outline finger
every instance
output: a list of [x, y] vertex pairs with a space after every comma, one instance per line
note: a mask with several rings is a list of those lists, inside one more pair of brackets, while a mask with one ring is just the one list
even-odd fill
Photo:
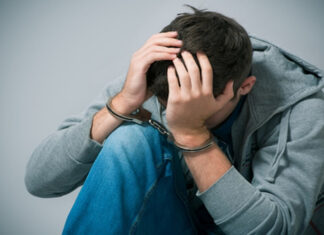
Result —
[[178, 54], [179, 53], [181, 49], [179, 48], [171, 47], [157, 46], [153, 46], [149, 48], [145, 51], [158, 52], [162, 52], [174, 54]]
[[178, 32], [176, 31], [169, 31], [167, 32], [162, 32], [152, 35], [151, 38], [166, 37], [174, 37], [178, 36]]
[[202, 88], [205, 92], [209, 93], [213, 91], [213, 70], [208, 58], [207, 55], [201, 52], [197, 52], [197, 56], [200, 66], [201, 70], [202, 84]]
[[163, 43], [168, 43], [164, 38], [174, 39], [171, 41], [171, 45], [174, 45], [174, 47], [181, 47], [182, 45], [182, 41], [174, 38], [178, 37], [176, 36], [179, 34], [175, 31], [171, 31], [169, 32], [165, 32], [152, 35], [138, 51], [142, 51], [148, 47], [149, 47], [155, 43], [157, 43], [161, 41], [161, 37]]
[[[133, 66], [135, 66], [137, 70], [142, 73], [146, 73], [151, 65], [153, 63], [157, 61], [171, 61], [177, 57], [176, 54], [164, 53], [160, 53], [153, 52], [149, 53], [138, 55], [135, 56], [137, 57], [132, 59], [134, 60]], [[135, 62], [136, 60], [136, 64]]]
[[189, 92], [191, 88], [191, 83], [189, 75], [184, 65], [180, 59], [179, 58], [175, 58], [173, 61], [173, 63], [175, 67], [176, 71], [178, 75], [181, 88], [181, 90], [185, 92]]
[[[144, 65], [146, 65], [143, 67], [147, 68], [144, 70], [148, 69], [148, 68], [153, 62], [158, 61], [172, 60], [176, 58], [177, 58], [176, 54], [164, 53], [163, 51], [162, 53], [158, 52], [154, 52], [152, 53], [148, 53], [142, 56]], [[145, 70], [144, 72], [146, 72]]]
[[181, 49], [179, 48], [172, 48], [160, 46], [152, 46], [138, 52], [137, 54], [139, 58], [144, 58], [148, 56], [153, 53], [165, 53], [174, 54], [173, 59], [177, 57], [175, 55], [179, 53]]
[[149, 41], [147, 43], [148, 46], [155, 45], [170, 47], [181, 47], [183, 43], [182, 42], [182, 41], [175, 38], [165, 37], [159, 37], [157, 38], [153, 38]]
[[169, 66], [167, 70], [168, 87], [169, 89], [169, 97], [172, 96], [174, 95], [172, 94], [176, 94], [178, 93], [180, 88], [179, 86], [178, 77], [177, 79], [175, 68], [173, 66]]
[[187, 51], [185, 51], [181, 53], [181, 54], [186, 66], [188, 72], [190, 77], [191, 82], [192, 90], [201, 90], [201, 83], [200, 74], [200, 70], [193, 57], [191, 53]]
[[233, 98], [234, 96], [234, 88], [233, 90], [234, 85], [234, 81], [232, 80], [228, 82], [227, 83], [224, 90], [223, 94], [227, 97], [227, 100], [229, 100]]

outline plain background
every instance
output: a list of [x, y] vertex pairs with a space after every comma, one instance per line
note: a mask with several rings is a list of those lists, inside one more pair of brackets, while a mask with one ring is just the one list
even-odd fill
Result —
[[120, 74], [126, 72], [131, 55], [146, 41], [151, 34], [158, 32], [180, 12], [187, 11], [183, 4], [187, 3], [199, 8], [204, 8], [217, 11], [232, 17], [242, 24], [250, 33], [268, 40], [301, 57], [320, 68], [324, 68], [323, 52], [324, 24], [324, 0], [273, 0], [269, 1], [253, 0], [221, 0], [185, 1], [165, 0], [161, 1], [145, 0], [112, 1], [24, 0], [0, 0], [0, 101], [1, 108], [0, 123], [0, 154], [1, 158], [0, 171], [0, 234], [60, 234], [67, 215], [79, 190], [60, 198], [46, 199], [37, 198], [28, 194], [24, 185], [25, 167], [32, 151], [42, 139], [55, 130], [61, 121], [70, 115], [81, 112], [97, 94], [107, 82], [111, 81]]

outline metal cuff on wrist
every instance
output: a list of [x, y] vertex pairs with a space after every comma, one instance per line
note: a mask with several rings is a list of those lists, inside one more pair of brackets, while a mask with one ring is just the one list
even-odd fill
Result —
[[200, 146], [193, 148], [189, 148], [178, 143], [174, 140], [173, 142], [175, 146], [179, 149], [184, 152], [200, 152], [205, 150], [209, 148], [216, 143], [215, 139], [213, 135], [211, 135], [211, 137]]
[[205, 150], [209, 148], [216, 143], [213, 135], [211, 133], [211, 137], [204, 143], [200, 146], [194, 148], [190, 148], [182, 145], [176, 142], [171, 132], [166, 129], [162, 124], [152, 119], [151, 118], [151, 113], [148, 111], [140, 107], [130, 115], [128, 116], [123, 115], [118, 113], [111, 108], [112, 97], [107, 101], [106, 106], [108, 112], [116, 118], [123, 121], [132, 122], [142, 125], [143, 123], [147, 123], [157, 130], [163, 135], [167, 136], [168, 140], [174, 144], [180, 151], [185, 152], [200, 152]]
[[118, 113], [111, 108], [111, 104], [113, 97], [109, 99], [106, 104], [106, 107], [109, 113], [118, 119], [123, 121], [134, 122], [138, 124], [143, 124], [144, 120], [141, 120], [140, 117], [137, 117], [136, 119], [135, 115], [140, 112], [140, 111], [139, 107], [136, 111], [132, 112], [134, 113], [134, 115], [126, 116]]

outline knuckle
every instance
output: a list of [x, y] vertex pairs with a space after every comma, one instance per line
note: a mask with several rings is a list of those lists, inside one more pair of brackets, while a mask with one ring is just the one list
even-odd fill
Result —
[[197, 99], [201, 97], [202, 95], [200, 91], [198, 90], [193, 90], [192, 93], [192, 98]]
[[149, 50], [151, 50], [154, 45], [154, 41], [151, 40], [146, 43], [146, 48]]
[[184, 103], [188, 103], [192, 98], [189, 94], [184, 94], [181, 99], [182, 102]]
[[181, 101], [180, 97], [176, 95], [175, 95], [173, 96], [172, 96], [168, 98], [170, 103], [177, 104], [179, 104]]
[[157, 39], [157, 38], [153, 36], [147, 40], [146, 45], [149, 46], [155, 44], [155, 43]]
[[150, 39], [154, 39], [158, 37], [158, 35], [160, 34], [157, 33], [153, 34], [150, 38]]
[[150, 52], [158, 52], [158, 49], [159, 47], [153, 44], [151, 45], [150, 45], [148, 49], [149, 49]]
[[205, 68], [205, 71], [208, 73], [212, 73], [213, 71], [211, 66], [209, 65], [208, 64]]
[[190, 77], [188, 73], [186, 72], [187, 73], [183, 74], [183, 78], [185, 82], [186, 80], [186, 82], [190, 80]]
[[152, 40], [152, 37], [151, 37], [145, 42], [144, 46], [146, 46], [150, 44]]
[[191, 63], [191, 71], [196, 74], [200, 73], [199, 72], [199, 70], [197, 66], [195, 65], [197, 64]]
[[204, 97], [209, 97], [213, 95], [211, 90], [204, 90], [203, 89], [202, 94]]

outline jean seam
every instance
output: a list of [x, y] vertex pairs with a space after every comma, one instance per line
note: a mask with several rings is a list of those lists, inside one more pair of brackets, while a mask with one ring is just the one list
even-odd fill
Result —
[[[152, 185], [149, 189], [145, 196], [143, 200], [142, 206], [141, 206], [137, 216], [136, 217], [134, 222], [130, 229], [129, 235], [130, 234], [134, 234], [136, 229], [137, 225], [142, 217], [148, 200], [154, 191], [161, 177], [161, 175], [163, 171], [162, 170], [159, 174], [159, 175]], [[163, 163], [162, 161], [162, 163], [161, 166]]]
[[[194, 224], [195, 224], [192, 217], [190, 207], [189, 209], [188, 202], [189, 204], [188, 199], [185, 198], [180, 191], [177, 186], [177, 182], [178, 182], [177, 178], [178, 178], [177, 174], [174, 174], [174, 185], [175, 191], [179, 198], [182, 202], [184, 206], [187, 213], [186, 214], [189, 219], [191, 223], [190, 224], [192, 228], [195, 232], [197, 234], [198, 234], [197, 229]], [[175, 165], [177, 160], [176, 159], [172, 159], [173, 161], [172, 167], [174, 172], [175, 172]], [[181, 170], [181, 174], [183, 174], [182, 172]], [[182, 169], [181, 165], [180, 168]]]

